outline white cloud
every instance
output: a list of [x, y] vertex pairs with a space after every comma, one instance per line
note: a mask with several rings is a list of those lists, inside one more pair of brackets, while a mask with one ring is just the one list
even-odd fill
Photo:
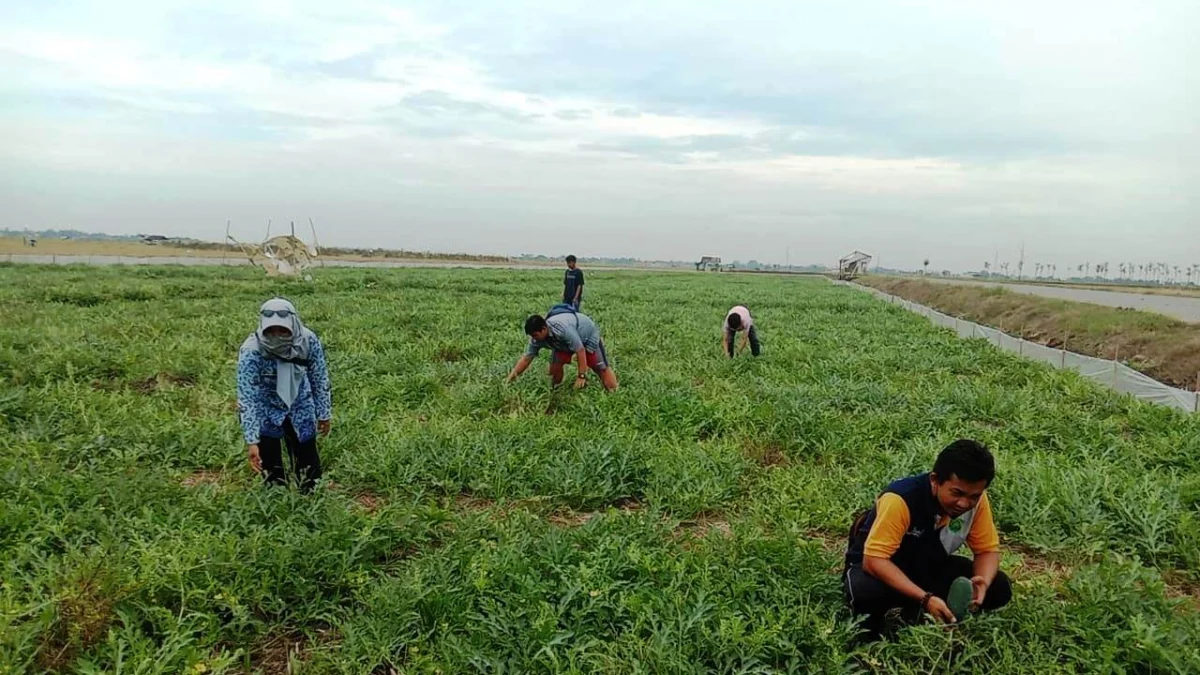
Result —
[[896, 159], [879, 159], [856, 157], [820, 156], [789, 156], [748, 162], [729, 162], [719, 161], [697, 164], [698, 168], [727, 170], [762, 180], [782, 182], [801, 182], [822, 187], [850, 190], [865, 194], [883, 192], [910, 194], [926, 194], [960, 187], [965, 183], [964, 168], [959, 162], [932, 158]]
[[[574, 220], [608, 228], [612, 253], [631, 252], [657, 230], [664, 257], [670, 243], [701, 238], [744, 257], [768, 258], [774, 249], [737, 236], [737, 226], [750, 223], [773, 236], [809, 237], [832, 249], [887, 245], [892, 261], [923, 257], [930, 242], [960, 252], [1026, 237], [1048, 247], [1077, 248], [1082, 237], [1121, 247], [1200, 258], [1200, 238], [1188, 237], [1200, 178], [1195, 168], [1197, 90], [1180, 79], [1195, 44], [1181, 41], [1187, 6], [1165, 0], [1156, 11], [1087, 6], [1087, 11], [1018, 3], [992, 7], [939, 3], [815, 9], [796, 19], [790, 5], [764, 0], [722, 7], [676, 2], [667, 8], [636, 3], [605, 8], [557, 3], [437, 4], [400, 9], [369, 0], [157, 2], [134, 8], [82, 0], [10, 16], [0, 7], [0, 96], [11, 103], [0, 131], [0, 176], [45, 176], [57, 199], [42, 201], [27, 191], [9, 194], [14, 213], [49, 225], [101, 182], [120, 192], [122, 176], [164, 184], [158, 198], [187, 203], [228, 190], [237, 204], [297, 202], [361, 212], [362, 228], [343, 230], [348, 238], [387, 237], [396, 188], [404, 188], [411, 221], [430, 247], [452, 248], [462, 231], [500, 248], [509, 240], [444, 214], [446, 194], [474, 217], [526, 224], [532, 234]], [[261, 196], [222, 178], [231, 166], [262, 178]]]
[[[9, 31], [0, 36], [0, 48], [59, 67], [60, 77], [54, 86], [79, 88], [127, 105], [144, 109], [204, 114], [214, 107], [191, 100], [171, 101], [171, 96], [208, 96], [214, 104], [239, 107], [250, 112], [283, 114], [343, 122], [344, 128], [302, 126], [296, 133], [313, 138], [350, 137], [372, 132], [371, 121], [386, 126], [385, 119], [410, 96], [434, 92], [463, 103], [475, 103], [535, 121], [543, 134], [583, 141], [613, 136], [642, 136], [664, 138], [727, 133], [752, 133], [767, 128], [758, 122], [678, 115], [614, 113], [623, 102], [539, 96], [490, 83], [485, 67], [443, 43], [446, 27], [421, 21], [412, 12], [388, 8], [378, 13], [379, 23], [319, 23], [315, 17], [300, 14], [289, 3], [257, 2], [250, 5], [261, 17], [296, 27], [299, 41], [310, 46], [313, 63], [331, 63], [370, 53], [382, 46], [412, 47], [374, 61], [371, 77], [336, 76], [315, 72], [292, 73], [282, 67], [254, 61], [236, 61], [174, 55], [137, 42], [94, 39], [69, 33]], [[489, 137], [489, 129], [471, 128], [471, 135]], [[559, 114], [583, 111], [576, 119], [563, 119]]]
[[[25, 57], [45, 61], [61, 67], [65, 81], [84, 87], [160, 90], [164, 92], [197, 91], [219, 91], [229, 86], [235, 72], [233, 67], [179, 58], [155, 56], [138, 52], [134, 46], [118, 41], [95, 40], [76, 36], [52, 33], [18, 33], [10, 29], [9, 33], [0, 37], [0, 47]], [[263, 70], [241, 65], [242, 72], [256, 72], [261, 75]]]

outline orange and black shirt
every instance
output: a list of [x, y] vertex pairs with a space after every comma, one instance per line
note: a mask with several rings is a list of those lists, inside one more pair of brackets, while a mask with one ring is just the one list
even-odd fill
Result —
[[845, 562], [847, 566], [861, 565], [864, 556], [889, 559], [911, 578], [924, 576], [942, 563], [965, 543], [975, 554], [999, 550], [999, 540], [986, 491], [973, 509], [953, 519], [939, 513], [938, 504], [930, 488], [929, 473], [896, 480], [878, 497], [873, 507], [856, 521], [852, 528]]

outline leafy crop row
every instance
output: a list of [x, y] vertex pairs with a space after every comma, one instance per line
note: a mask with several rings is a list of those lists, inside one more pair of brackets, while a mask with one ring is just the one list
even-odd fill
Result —
[[[522, 346], [521, 318], [554, 302], [558, 278], [553, 272], [324, 270], [311, 285], [264, 279], [248, 270], [0, 268], [0, 672], [283, 672], [289, 659], [309, 672], [609, 672], [1200, 672], [1200, 615], [1184, 593], [1200, 559], [1200, 421], [1130, 401], [1080, 380], [935, 329], [919, 317], [818, 280], [720, 275], [618, 273], [589, 275], [588, 310], [600, 323], [623, 384], [618, 393], [551, 391], [537, 371], [509, 388], [499, 384]], [[1000, 475], [992, 491], [1000, 527], [1012, 548], [1004, 563], [1018, 581], [1012, 606], [951, 633], [930, 626], [905, 630], [895, 642], [862, 647], [840, 602], [837, 544], [850, 519], [891, 478], [927, 468], [936, 449], [957, 436], [979, 437], [997, 452]], [[263, 297], [287, 294], [327, 344], [335, 385], [335, 428], [321, 450], [331, 483], [311, 497], [263, 489], [248, 474], [233, 408], [233, 359]], [[719, 320], [732, 304], [748, 304], [762, 330], [764, 357], [721, 359]]]

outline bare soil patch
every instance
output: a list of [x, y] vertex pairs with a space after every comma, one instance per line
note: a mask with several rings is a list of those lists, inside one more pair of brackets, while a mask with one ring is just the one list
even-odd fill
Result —
[[644, 510], [644, 506], [638, 499], [631, 497], [625, 497], [616, 500], [604, 510], [590, 511], [578, 511], [565, 507], [561, 507], [554, 510], [547, 516], [547, 520], [557, 527], [580, 527], [610, 509], [624, 513], [632, 513]]
[[455, 363], [465, 359], [465, 353], [461, 348], [451, 345], [441, 347], [437, 350], [436, 357], [440, 361], [448, 363]]
[[454, 507], [460, 510], [479, 511], [487, 511], [496, 508], [496, 500], [489, 498], [476, 496], [468, 492], [462, 492], [454, 497]]
[[745, 457], [759, 466], [766, 468], [786, 466], [789, 462], [782, 445], [777, 442], [770, 441], [766, 442], [750, 439], [743, 442], [742, 451]]
[[678, 536], [690, 538], [702, 538], [711, 533], [716, 533], [724, 537], [730, 536], [732, 532], [730, 523], [723, 515], [715, 513], [702, 513], [691, 519], [681, 521], [675, 531]]

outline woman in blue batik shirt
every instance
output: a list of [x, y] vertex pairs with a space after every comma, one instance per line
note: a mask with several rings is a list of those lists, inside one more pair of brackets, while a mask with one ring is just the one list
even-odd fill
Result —
[[238, 401], [242, 425], [252, 468], [263, 475], [269, 485], [287, 485], [288, 479], [283, 463], [282, 446], [285, 442], [300, 490], [309, 492], [322, 474], [316, 442], [317, 435], [328, 435], [331, 422], [331, 388], [324, 351], [319, 338], [303, 325], [294, 306], [283, 298], [274, 298], [261, 305], [258, 330], [247, 338], [240, 348], [237, 376]]

